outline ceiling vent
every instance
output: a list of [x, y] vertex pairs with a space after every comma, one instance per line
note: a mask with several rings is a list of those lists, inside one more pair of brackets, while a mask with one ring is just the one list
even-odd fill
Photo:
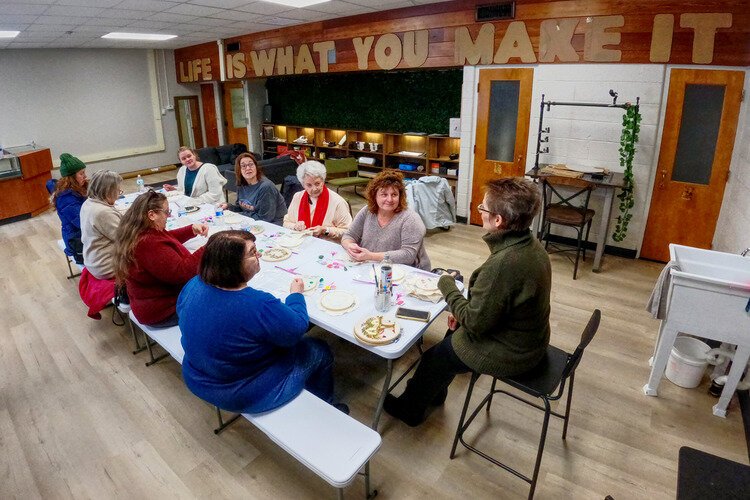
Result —
[[515, 1], [505, 2], [477, 6], [476, 11], [476, 22], [513, 19], [515, 15]]

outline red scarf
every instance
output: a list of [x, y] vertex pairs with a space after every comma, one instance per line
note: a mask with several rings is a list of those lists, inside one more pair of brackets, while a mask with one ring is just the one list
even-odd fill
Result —
[[310, 209], [310, 205], [309, 194], [305, 191], [302, 196], [298, 214], [298, 220], [304, 222], [306, 228], [316, 227], [322, 225], [324, 220], [325, 215], [328, 209], [329, 201], [329, 190], [325, 185], [317, 201], [314, 214], [311, 222]]

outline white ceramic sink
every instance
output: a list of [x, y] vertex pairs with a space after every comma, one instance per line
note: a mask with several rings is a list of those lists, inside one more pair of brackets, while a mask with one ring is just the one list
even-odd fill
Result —
[[743, 257], [738, 254], [732, 254], [671, 244], [670, 249], [671, 260], [677, 263], [680, 270], [672, 269], [672, 275], [707, 283], [723, 286], [739, 291], [744, 290], [750, 292], [750, 257]]
[[677, 333], [685, 333], [737, 345], [734, 362], [718, 404], [714, 408], [714, 415], [725, 416], [726, 408], [750, 356], [750, 314], [745, 310], [750, 298], [750, 257], [670, 244], [671, 259], [679, 267], [671, 269], [671, 281], [668, 298], [667, 316], [662, 322], [650, 378], [643, 391], [648, 395], [655, 395]]

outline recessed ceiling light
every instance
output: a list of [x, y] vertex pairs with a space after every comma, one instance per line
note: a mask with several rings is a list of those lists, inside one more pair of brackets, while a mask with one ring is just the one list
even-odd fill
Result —
[[177, 35], [156, 34], [134, 33], [112, 32], [102, 36], [102, 38], [114, 39], [129, 40], [161, 41], [172, 39], [177, 37]]
[[0, 31], [0, 38], [14, 38], [20, 34], [20, 31]]
[[260, 0], [269, 3], [279, 4], [281, 5], [300, 8], [318, 4], [323, 3], [330, 0]]

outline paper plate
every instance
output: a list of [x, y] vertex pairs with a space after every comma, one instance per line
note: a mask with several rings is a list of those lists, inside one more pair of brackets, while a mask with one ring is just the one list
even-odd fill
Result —
[[[405, 272], [403, 268], [397, 265], [392, 265], [392, 282], [398, 282], [404, 279], [405, 275]], [[375, 269], [378, 273], [377, 280], [380, 281], [380, 268], [376, 265]], [[371, 267], [369, 273], [371, 279], [375, 278]]]
[[266, 261], [273, 262], [281, 261], [286, 259], [290, 257], [292, 253], [289, 249], [280, 247], [275, 247], [264, 250], [261, 255], [261, 259]]
[[303, 235], [296, 236], [290, 234], [286, 234], [281, 236], [276, 240], [276, 244], [281, 246], [290, 248], [299, 246], [303, 241]]
[[242, 222], [244, 218], [241, 216], [233, 212], [229, 211], [225, 211], [223, 216], [224, 218], [224, 222], [228, 224], [238, 224]]
[[408, 284], [414, 288], [420, 291], [429, 293], [438, 291], [438, 277], [430, 277], [425, 275], [415, 274], [411, 274], [408, 278]]
[[376, 315], [363, 318], [354, 324], [354, 330], [355, 337], [362, 342], [373, 345], [383, 345], [391, 343], [398, 339], [400, 335], [400, 327], [397, 321], [392, 316]]
[[316, 288], [320, 282], [321, 278], [320, 276], [303, 276], [302, 278], [304, 286], [303, 292], [307, 292]]
[[321, 296], [320, 303], [323, 308], [333, 311], [342, 311], [351, 307], [355, 304], [356, 298], [354, 295], [349, 292], [341, 290], [332, 290], [325, 293]]
[[196, 212], [200, 210], [200, 208], [196, 206], [185, 206], [184, 209], [186, 213], [192, 213]]
[[260, 225], [253, 225], [249, 227], [249, 231], [256, 235], [264, 232], [264, 227]]

